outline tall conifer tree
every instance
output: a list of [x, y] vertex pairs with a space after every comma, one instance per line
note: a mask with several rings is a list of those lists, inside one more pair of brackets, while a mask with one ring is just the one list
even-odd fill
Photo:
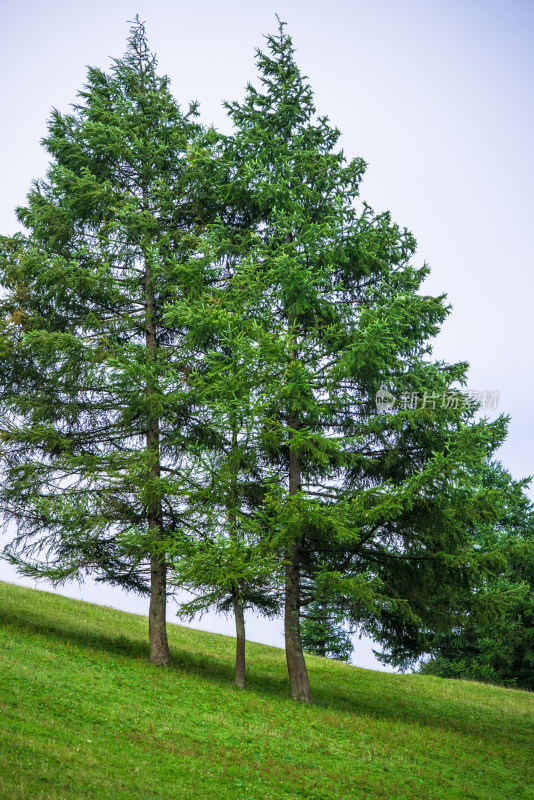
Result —
[[[356, 207], [365, 163], [359, 159], [347, 162], [338, 146], [339, 132], [323, 117], [316, 117], [311, 89], [295, 63], [292, 43], [281, 23], [277, 36], [267, 36], [267, 53], [257, 52], [260, 87], [249, 85], [244, 102], [227, 104], [235, 129], [229, 146], [235, 162], [231, 202], [249, 211], [248, 236], [238, 227], [227, 226], [226, 249], [235, 256], [241, 242], [242, 283], [249, 287], [249, 311], [267, 334], [255, 346], [272, 343], [265, 370], [256, 371], [257, 384], [271, 401], [260, 423], [264, 459], [275, 481], [265, 499], [265, 510], [284, 542], [285, 638], [291, 697], [309, 703], [310, 690], [300, 634], [301, 608], [319, 601], [344, 605], [350, 618], [381, 620], [381, 624], [420, 630], [426, 614], [445, 626], [458, 589], [482, 568], [472, 545], [473, 523], [482, 514], [491, 514], [491, 495], [471, 480], [472, 467], [485, 459], [504, 437], [505, 421], [475, 424], [453, 383], [465, 381], [466, 366], [432, 363], [428, 343], [448, 313], [443, 298], [423, 297], [418, 291], [429, 269], [410, 265], [416, 244], [410, 233], [393, 224], [388, 213], [376, 215], [366, 204]], [[376, 405], [377, 392], [389, 389], [399, 398], [419, 392], [428, 402], [381, 411]]]
[[[143, 591], [150, 573], [150, 647], [154, 663], [170, 663], [164, 625], [168, 552], [191, 585], [211, 589], [211, 600], [233, 603], [243, 644], [242, 612], [245, 602], [269, 603], [282, 565], [287, 664], [292, 698], [309, 703], [310, 691], [300, 632], [301, 608], [329, 602], [353, 620], [406, 643], [412, 653], [426, 644], [426, 630], [446, 630], [472, 582], [488, 566], [473, 545], [477, 523], [492, 516], [496, 492], [477, 481], [480, 466], [504, 437], [504, 421], [475, 423], [454, 385], [465, 380], [465, 366], [431, 362], [429, 342], [448, 312], [443, 299], [424, 296], [418, 291], [429, 269], [413, 267], [414, 237], [357, 200], [365, 162], [347, 161], [338, 147], [339, 132], [315, 112], [311, 89], [295, 64], [292, 44], [282, 25], [258, 59], [261, 87], [249, 86], [244, 102], [228, 104], [235, 134], [209, 152], [216, 135], [201, 136], [194, 105], [184, 116], [169, 93], [167, 78], [158, 78], [141, 23], [134, 24], [126, 57], [115, 62], [110, 75], [90, 69], [88, 84], [71, 116], [54, 112], [45, 144], [54, 160], [46, 181], [37, 182], [18, 216], [30, 233], [2, 240], [2, 282], [8, 293], [2, 304], [3, 447], [7, 477], [0, 492], [3, 509], [20, 524], [11, 557], [30, 573], [60, 580], [84, 571]], [[424, 399], [380, 411], [375, 397], [389, 389], [397, 397]], [[52, 556], [44, 565], [27, 558], [47, 546]], [[239, 648], [237, 679], [245, 679]]]
[[[220, 137], [215, 160], [211, 160], [210, 173], [217, 178], [213, 184], [213, 198], [221, 215], [202, 239], [202, 259], [196, 254], [184, 267], [183, 283], [187, 288], [187, 303], [168, 303], [167, 318], [170, 324], [187, 330], [182, 346], [191, 353], [192, 367], [187, 380], [200, 405], [196, 413], [204, 431], [200, 448], [190, 454], [196, 466], [188, 494], [188, 515], [191, 531], [166, 542], [175, 583], [195, 593], [195, 599], [181, 604], [180, 614], [191, 617], [212, 607], [223, 613], [233, 612], [236, 625], [236, 686], [245, 687], [245, 629], [244, 612], [248, 607], [268, 616], [280, 611], [279, 577], [281, 570], [276, 532], [265, 515], [264, 501], [269, 489], [269, 466], [264, 457], [261, 428], [271, 402], [258, 375], [265, 374], [272, 357], [272, 334], [257, 322], [254, 315], [256, 308], [251, 296], [253, 279], [240, 260], [244, 238], [250, 235], [250, 208], [235, 205], [227, 195], [233, 177], [224, 136]], [[233, 242], [226, 235], [230, 231]]]
[[17, 217], [29, 232], [1, 240], [1, 282], [7, 292], [2, 302], [2, 447], [5, 469], [1, 497], [5, 518], [17, 520], [18, 534], [10, 549], [12, 560], [28, 574], [60, 581], [88, 572], [103, 580], [150, 593], [149, 632], [151, 662], [164, 666], [170, 663], [165, 624], [167, 565], [160, 541], [184, 522], [174, 495], [182, 494], [186, 471], [181, 444], [190, 423], [188, 390], [184, 380], [186, 366], [179, 343], [184, 332], [163, 322], [163, 309], [171, 294], [176, 304], [182, 292], [175, 275], [196, 244], [196, 233], [209, 207], [208, 193], [203, 197], [198, 165], [187, 159], [190, 146], [201, 132], [194, 103], [184, 114], [169, 92], [169, 78], [158, 76], [156, 60], [148, 48], [144, 25], [135, 19], [124, 58], [113, 61], [110, 72], [89, 68], [87, 83], [70, 115], [53, 111], [44, 145], [53, 160], [45, 180], [36, 181]]

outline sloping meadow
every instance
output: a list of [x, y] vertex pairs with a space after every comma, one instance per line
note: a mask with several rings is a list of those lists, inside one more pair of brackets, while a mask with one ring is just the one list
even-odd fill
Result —
[[239, 800], [322, 798], [471, 798], [509, 800], [534, 797], [532, 762], [534, 698], [530, 693], [485, 685], [416, 675], [393, 675], [360, 669], [317, 657], [308, 657], [314, 706], [304, 706], [288, 701], [284, 651], [248, 642], [248, 691], [240, 692], [232, 686], [235, 639], [169, 625], [173, 665], [169, 670], [148, 664], [147, 618], [0, 582], [1, 647], [0, 720], [0, 798], [48, 800], [185, 798]]

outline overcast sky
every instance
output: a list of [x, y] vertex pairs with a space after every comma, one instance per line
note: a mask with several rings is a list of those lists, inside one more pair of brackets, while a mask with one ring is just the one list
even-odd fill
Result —
[[[198, 99], [203, 121], [229, 130], [221, 100], [242, 99], [246, 83], [255, 78], [254, 49], [263, 45], [263, 34], [276, 30], [276, 12], [286, 21], [295, 46], [297, 62], [315, 91], [317, 109], [342, 130], [342, 146], [348, 157], [362, 156], [369, 165], [360, 196], [378, 211], [390, 210], [396, 222], [409, 228], [419, 241], [415, 264], [429, 263], [433, 271], [424, 288], [425, 293], [447, 294], [453, 310], [435, 343], [434, 355], [445, 360], [470, 362], [469, 390], [500, 391], [498, 412], [512, 415], [508, 439], [498, 455], [516, 478], [534, 473], [534, 384], [532, 367], [534, 182], [533, 39], [534, 2], [475, 0], [366, 0], [306, 0], [144, 1], [30, 2], [5, 3], [2, 12], [0, 164], [0, 233], [8, 234], [18, 229], [13, 209], [23, 203], [32, 180], [44, 175], [48, 160], [40, 144], [52, 106], [66, 112], [85, 80], [87, 65], [108, 68], [109, 58], [123, 55], [131, 19], [137, 14], [145, 21], [151, 49], [157, 53], [160, 73], [169, 74], [174, 94], [181, 104]], [[147, 601], [87, 583], [79, 591], [76, 585], [60, 591], [145, 614]], [[247, 625], [250, 639], [282, 645], [280, 621], [266, 623], [251, 617]], [[354, 664], [376, 666], [368, 643], [357, 643]], [[208, 615], [201, 623], [206, 629], [233, 632], [232, 623]], [[0, 579], [18, 580], [12, 571], [0, 561]]]

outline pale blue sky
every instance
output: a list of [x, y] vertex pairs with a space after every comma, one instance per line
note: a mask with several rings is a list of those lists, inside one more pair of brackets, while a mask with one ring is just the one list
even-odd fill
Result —
[[[512, 415], [510, 434], [499, 455], [515, 477], [534, 473], [534, 383], [532, 370], [534, 170], [533, 49], [534, 3], [526, 2], [395, 0], [308, 2], [303, 0], [202, 2], [122, 2], [22, 2], [3, 7], [0, 99], [3, 121], [0, 131], [0, 233], [10, 233], [17, 229], [13, 209], [23, 202], [31, 181], [45, 173], [47, 158], [39, 144], [52, 106], [66, 111], [85, 81], [86, 65], [107, 67], [110, 58], [123, 55], [129, 25], [136, 12], [146, 21], [151, 48], [158, 54], [160, 72], [168, 73], [178, 102], [200, 101], [203, 121], [228, 128], [220, 100], [242, 98], [245, 84], [255, 78], [254, 48], [263, 44], [262, 34], [276, 29], [275, 12], [286, 21], [297, 51], [297, 61], [315, 89], [317, 109], [339, 126], [346, 155], [363, 157], [369, 164], [361, 195], [377, 210], [390, 209], [396, 222], [411, 229], [419, 243], [416, 263], [429, 262], [433, 272], [426, 285], [427, 293], [447, 293], [454, 309], [435, 344], [435, 355], [450, 361], [467, 360], [471, 364], [469, 389], [500, 391], [499, 411]], [[144, 613], [147, 603], [85, 584], [81, 596]], [[250, 620], [248, 627], [251, 639], [280, 644], [281, 624]], [[374, 666], [368, 645], [358, 644], [354, 663]], [[209, 629], [232, 632], [232, 625], [210, 617], [203, 622]], [[0, 578], [14, 579], [12, 573], [0, 562]]]

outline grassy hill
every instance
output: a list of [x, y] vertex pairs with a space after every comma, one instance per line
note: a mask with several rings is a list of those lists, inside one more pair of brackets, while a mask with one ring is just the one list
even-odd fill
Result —
[[315, 706], [305, 708], [288, 700], [284, 653], [280, 649], [249, 643], [247, 652], [249, 688], [243, 693], [232, 687], [234, 639], [171, 625], [168, 633], [175, 666], [167, 671], [148, 664], [147, 618], [0, 582], [0, 798], [12, 800], [174, 800], [327, 800], [331, 798], [435, 800], [442, 798], [513, 800], [534, 797], [532, 778], [534, 694], [477, 684], [415, 675], [396, 675], [364, 670], [312, 656], [308, 660]]

